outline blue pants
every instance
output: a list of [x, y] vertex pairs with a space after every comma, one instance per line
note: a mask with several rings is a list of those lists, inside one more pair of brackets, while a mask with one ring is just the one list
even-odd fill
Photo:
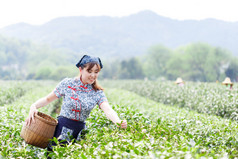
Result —
[[[60, 140], [62, 144], [66, 144], [72, 140], [73, 139], [78, 140], [80, 139], [82, 130], [85, 128], [85, 123], [80, 121], [75, 121], [62, 116], [59, 116], [58, 119], [58, 125], [56, 127], [54, 135], [58, 140], [59, 142]], [[53, 146], [57, 145], [53, 142], [50, 142], [49, 147], [48, 145], [48, 150], [52, 151], [52, 146]]]

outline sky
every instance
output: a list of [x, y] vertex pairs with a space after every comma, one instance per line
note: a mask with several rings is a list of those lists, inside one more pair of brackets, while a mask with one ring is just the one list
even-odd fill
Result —
[[23, 22], [34, 25], [41, 25], [55, 18], [61, 17], [74, 16], [104, 16], [121, 17], [126, 16], [137, 13], [144, 10], [150, 10], [162, 16], [167, 17], [174, 19], [181, 20], [201, 20], [205, 19], [210, 18], [231, 22], [238, 22], [238, 0], [0, 0], [0, 28], [6, 27], [6, 26], [18, 23]]

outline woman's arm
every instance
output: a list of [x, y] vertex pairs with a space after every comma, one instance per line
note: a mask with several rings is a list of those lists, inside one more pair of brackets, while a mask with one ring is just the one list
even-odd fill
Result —
[[58, 98], [54, 93], [53, 90], [51, 93], [44, 97], [38, 100], [34, 103], [31, 105], [29, 115], [26, 119], [26, 125], [30, 125], [32, 121], [35, 122], [34, 117], [34, 116], [37, 112], [37, 109], [47, 105]]
[[103, 102], [100, 106], [101, 109], [103, 110], [109, 120], [110, 119], [113, 123], [117, 124], [121, 124], [121, 128], [126, 128], [127, 126], [127, 121], [125, 120], [122, 121], [122, 119], [121, 121], [117, 114], [111, 107], [108, 102]]

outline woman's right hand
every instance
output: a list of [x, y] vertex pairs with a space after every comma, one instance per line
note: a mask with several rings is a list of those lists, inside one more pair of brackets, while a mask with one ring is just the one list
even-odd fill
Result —
[[30, 108], [29, 116], [26, 118], [25, 123], [26, 121], [26, 126], [29, 126], [31, 123], [32, 121], [34, 124], [35, 120], [34, 117], [37, 113], [38, 112], [36, 106], [34, 105], [33, 104]]

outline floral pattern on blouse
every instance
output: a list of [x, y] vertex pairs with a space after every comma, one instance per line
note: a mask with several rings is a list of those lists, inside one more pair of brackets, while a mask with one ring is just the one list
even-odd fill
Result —
[[72, 141], [70, 139], [73, 134], [73, 130], [72, 130], [68, 128], [63, 126], [62, 129], [61, 135], [57, 138], [60, 140], [67, 140], [68, 142]]
[[88, 117], [92, 109], [97, 105], [100, 107], [101, 104], [108, 101], [103, 91], [102, 90], [94, 91], [91, 84], [83, 84], [80, 79], [74, 78], [66, 78], [60, 82], [56, 87], [54, 91], [55, 94], [58, 98], [63, 97], [63, 103], [61, 108], [60, 115], [73, 120], [80, 121], [84, 122]]

